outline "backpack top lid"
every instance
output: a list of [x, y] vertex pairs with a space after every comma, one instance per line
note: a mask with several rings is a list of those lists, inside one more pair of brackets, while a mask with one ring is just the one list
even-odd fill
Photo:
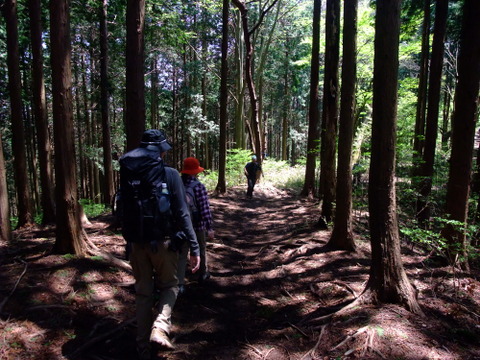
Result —
[[121, 186], [122, 184], [122, 180], [127, 180], [131, 177], [134, 176], [148, 182], [152, 183], [163, 175], [164, 169], [163, 162], [157, 149], [156, 151], [147, 148], [139, 147], [127, 153], [121, 157], [119, 161], [121, 168]]

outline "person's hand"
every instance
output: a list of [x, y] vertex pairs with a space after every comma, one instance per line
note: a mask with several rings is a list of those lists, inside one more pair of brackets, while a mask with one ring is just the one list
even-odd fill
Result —
[[192, 255], [190, 257], [190, 264], [192, 273], [194, 273], [199, 270], [200, 266], [200, 256], [196, 256]]
[[213, 240], [215, 235], [213, 230], [209, 230], [207, 233], [207, 235], [209, 239], [209, 240]]

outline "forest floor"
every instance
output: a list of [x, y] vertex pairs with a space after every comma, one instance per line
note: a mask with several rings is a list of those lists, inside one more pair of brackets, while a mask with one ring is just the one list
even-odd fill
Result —
[[[402, 249], [404, 264], [409, 278], [418, 290], [419, 301], [426, 317], [419, 317], [396, 305], [356, 307], [324, 324], [317, 319], [349, 303], [362, 292], [368, 279], [370, 258], [366, 216], [356, 221], [358, 252], [328, 251], [325, 246], [331, 233], [316, 228], [319, 210], [314, 202], [286, 193], [266, 184], [259, 184], [253, 199], [245, 199], [243, 187], [232, 189], [225, 195], [211, 198], [217, 238], [208, 244], [211, 279], [202, 285], [192, 281], [187, 283], [187, 293], [178, 299], [173, 316], [173, 334], [176, 350], [169, 352], [158, 351], [157, 358], [177, 360], [190, 359], [257, 359], [261, 360], [286, 359], [480, 359], [480, 287], [478, 271], [469, 275], [456, 272], [411, 244], [406, 244]], [[54, 240], [53, 229], [33, 228], [15, 232], [15, 240], [10, 244], [0, 244], [0, 359], [90, 359], [94, 360], [135, 359], [135, 334], [133, 278], [129, 272], [97, 257], [80, 258], [50, 254]], [[100, 248], [118, 257], [123, 257], [124, 245], [122, 237], [108, 229], [112, 218], [106, 216], [91, 220], [86, 227], [90, 239]]]

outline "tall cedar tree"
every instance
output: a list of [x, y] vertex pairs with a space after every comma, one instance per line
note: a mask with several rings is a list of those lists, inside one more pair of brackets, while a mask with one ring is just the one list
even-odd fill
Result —
[[322, 211], [320, 225], [326, 226], [331, 221], [333, 214], [333, 204], [335, 200], [336, 174], [335, 170], [336, 160], [336, 144], [337, 138], [338, 116], [339, 78], [338, 79], [339, 57], [340, 21], [340, 0], [327, 0], [326, 17], [326, 36], [325, 67], [322, 118], [321, 139], [319, 196], [322, 200]]
[[307, 147], [307, 154], [304, 185], [301, 196], [313, 196], [315, 192], [315, 174], [316, 160], [318, 156], [319, 124], [320, 119], [318, 106], [319, 102], [319, 95], [318, 91], [319, 79], [319, 59], [320, 37], [321, 1], [321, 0], [314, 0], [312, 31], [312, 47], [311, 62], [310, 85], [308, 124]]
[[[455, 93], [454, 108], [452, 119], [452, 147], [446, 198], [446, 213], [449, 219], [465, 224], [467, 220], [472, 163], [473, 149], [479, 97], [480, 71], [480, 21], [480, 0], [465, 0], [463, 11], [463, 19], [460, 43], [460, 49], [458, 61], [458, 80]], [[452, 263], [459, 255], [463, 255], [461, 261], [466, 269], [468, 265], [466, 260], [467, 250], [467, 241], [463, 226], [454, 226], [450, 224], [443, 229], [442, 234], [447, 240], [450, 247], [449, 253]]]
[[126, 69], [126, 121], [127, 151], [134, 149], [140, 143], [142, 134], [145, 129], [146, 114], [145, 113], [145, 100], [144, 95], [145, 91], [144, 80], [144, 43], [145, 9], [145, 0], [127, 0], [127, 20]]
[[378, 0], [376, 4], [375, 44], [373, 90], [373, 107], [371, 153], [371, 162], [369, 174], [369, 186], [368, 190], [372, 260], [369, 279], [365, 290], [361, 297], [363, 301], [378, 303], [394, 303], [401, 304], [414, 313], [422, 313], [416, 298], [415, 292], [407, 277], [401, 260], [400, 243], [396, 211], [395, 178], [397, 88], [398, 82], [398, 58], [400, 19], [400, 8], [401, 0]]
[[219, 165], [218, 182], [215, 190], [219, 193], [226, 193], [226, 142], [227, 136], [228, 108], [228, 90], [227, 86], [228, 76], [228, 63], [227, 59], [228, 53], [228, 32], [229, 10], [229, 0], [223, 0], [222, 21], [222, 34], [221, 57], [221, 73], [220, 96], [220, 127], [219, 150]]
[[56, 201], [57, 206], [56, 217], [56, 233], [55, 252], [63, 254], [70, 253], [77, 255], [85, 255], [86, 249], [84, 234], [80, 220], [80, 207], [77, 200], [77, 186], [76, 181], [74, 131], [71, 85], [71, 51], [69, 1], [65, 0], [50, 1], [50, 28], [53, 110], [55, 157]]
[[7, 242], [11, 240], [12, 236], [10, 220], [10, 211], [8, 199], [8, 192], [7, 183], [5, 162], [3, 152], [2, 137], [0, 133], [0, 241], [5, 241]]
[[8, 86], [10, 94], [13, 160], [16, 190], [17, 191], [18, 225], [19, 228], [27, 225], [33, 223], [32, 209], [30, 198], [27, 170], [25, 139], [25, 133], [22, 114], [21, 76], [19, 62], [18, 28], [17, 11], [17, 4], [16, 0], [6, 0], [1, 8], [6, 22], [7, 45]]
[[109, 87], [108, 74], [108, 38], [107, 15], [107, 0], [103, 0], [99, 10], [100, 14], [100, 47], [101, 55], [100, 59], [101, 85], [101, 108], [102, 130], [102, 142], [104, 166], [104, 185], [103, 192], [105, 204], [111, 204], [114, 193], [113, 173], [112, 166], [111, 137], [109, 117], [109, 95], [108, 91]]
[[419, 66], [420, 66], [417, 104], [416, 111], [416, 118], [413, 143], [413, 155], [412, 160], [413, 164], [412, 175], [412, 183], [417, 183], [418, 172], [423, 152], [425, 131], [426, 100], [427, 94], [428, 66], [429, 60], [430, 18], [430, 0], [424, 0], [424, 11], [422, 33], [421, 58]]
[[419, 224], [426, 226], [430, 217], [430, 205], [428, 199], [431, 193], [434, 170], [435, 157], [437, 138], [442, 74], [444, 50], [444, 46], [448, 13], [448, 0], [436, 0], [435, 22], [433, 35], [432, 52], [430, 66], [430, 73], [428, 91], [428, 108], [426, 120], [425, 139], [423, 154], [423, 160], [420, 166], [420, 180], [419, 197], [417, 203], [417, 217]]
[[344, 25], [341, 98], [339, 128], [339, 149], [336, 191], [337, 195], [335, 221], [331, 237], [327, 245], [334, 249], [339, 249], [353, 251], [355, 250], [355, 246], [352, 228], [352, 178], [351, 155], [353, 140], [353, 134], [355, 110], [356, 63], [357, 10], [358, 6], [358, 0], [344, 0]]
[[41, 0], [29, 0], [30, 31], [32, 47], [32, 86], [35, 120], [35, 126], [37, 137], [37, 141], [41, 190], [42, 224], [55, 223], [54, 187], [51, 150], [51, 144], [48, 126], [46, 98], [43, 69], [43, 60], [41, 10]]
[[251, 110], [250, 130], [251, 128], [252, 146], [253, 150], [257, 155], [260, 164], [261, 162], [261, 144], [260, 121], [258, 117], [258, 101], [253, 76], [253, 54], [254, 48], [252, 42], [252, 38], [253, 32], [249, 30], [247, 10], [245, 3], [239, 0], [232, 0], [232, 3], [238, 8], [241, 15], [242, 27], [245, 45], [245, 78], [249, 92]]

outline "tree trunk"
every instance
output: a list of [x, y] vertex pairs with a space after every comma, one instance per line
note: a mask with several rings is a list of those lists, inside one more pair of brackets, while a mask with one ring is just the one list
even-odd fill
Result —
[[77, 255], [85, 255], [86, 247], [83, 230], [80, 221], [80, 209], [77, 199], [77, 186], [76, 181], [74, 135], [71, 84], [71, 65], [70, 61], [71, 51], [69, 13], [69, 0], [64, 0], [50, 1], [50, 27], [51, 49], [52, 87], [55, 153], [56, 201], [57, 206], [56, 219], [56, 240], [54, 250], [60, 254], [71, 253]]
[[424, 16], [422, 34], [422, 40], [421, 55], [418, 92], [418, 96], [416, 112], [416, 117], [413, 150], [413, 170], [412, 175], [414, 184], [417, 183], [418, 172], [420, 165], [420, 161], [423, 155], [424, 142], [425, 126], [426, 103], [427, 91], [428, 69], [429, 56], [430, 20], [430, 0], [424, 0]]
[[107, 0], [103, 0], [100, 10], [100, 40], [101, 56], [100, 60], [101, 74], [101, 101], [102, 135], [103, 160], [104, 164], [104, 182], [103, 197], [104, 203], [110, 205], [114, 194], [113, 174], [112, 165], [112, 154], [111, 149], [112, 147], [111, 140], [109, 114], [109, 98], [108, 63], [108, 41], [107, 18]]
[[244, 3], [239, 0], [232, 0], [233, 4], [238, 8], [241, 14], [242, 24], [246, 51], [245, 52], [245, 76], [247, 85], [249, 92], [251, 110], [251, 122], [254, 148], [253, 149], [257, 156], [258, 161], [260, 164], [262, 160], [261, 153], [262, 149], [261, 142], [261, 130], [258, 108], [258, 101], [253, 76], [253, 46], [251, 39], [252, 34], [250, 30], [249, 31], [247, 10]]
[[336, 213], [333, 232], [328, 243], [329, 247], [336, 249], [355, 251], [355, 246], [352, 228], [352, 175], [351, 156], [353, 141], [353, 132], [355, 112], [356, 61], [357, 10], [358, 6], [358, 0], [345, 0], [344, 5], [344, 22], [342, 78], [339, 141], [339, 148], [337, 180], [336, 188], [337, 196], [337, 200]]
[[[458, 80], [455, 93], [454, 108], [452, 119], [452, 147], [446, 198], [446, 207], [445, 212], [450, 220], [454, 220], [466, 225], [467, 220], [471, 173], [472, 167], [473, 145], [479, 98], [480, 70], [480, 30], [480, 2], [476, 0], [465, 0], [463, 11], [463, 19], [460, 43], [460, 51], [458, 61]], [[448, 224], [442, 231], [442, 235], [447, 240], [450, 247], [449, 251], [450, 261], [455, 261], [458, 255], [463, 255], [463, 259], [459, 260], [468, 268], [467, 256], [467, 241], [465, 233], [465, 225], [459, 228]]]
[[145, 114], [144, 81], [144, 31], [145, 9], [145, 0], [127, 0], [127, 33], [126, 56], [126, 118], [127, 152], [138, 146], [141, 140], [141, 137], [145, 129], [145, 124], [146, 118]]
[[246, 149], [245, 136], [244, 107], [244, 95], [245, 91], [244, 76], [244, 66], [243, 62], [244, 56], [244, 49], [243, 45], [244, 41], [243, 34], [241, 30], [241, 15], [238, 11], [238, 21], [235, 30], [235, 37], [236, 41], [235, 52], [235, 69], [238, 75], [235, 78], [236, 91], [235, 92], [236, 103], [235, 110], [235, 139], [234, 137], [235, 148], [240, 149]]
[[336, 172], [335, 173], [336, 150], [336, 145], [338, 121], [338, 105], [339, 83], [338, 79], [339, 57], [340, 21], [340, 0], [327, 0], [326, 19], [326, 36], [325, 69], [322, 118], [321, 141], [321, 167], [319, 187], [319, 196], [322, 200], [322, 217], [327, 225], [331, 220], [333, 215], [333, 204], [335, 200]]
[[319, 137], [319, 121], [320, 121], [318, 105], [319, 101], [318, 96], [319, 72], [319, 59], [320, 37], [321, 0], [314, 0], [312, 35], [312, 53], [311, 62], [310, 85], [309, 108], [308, 118], [309, 122], [307, 144], [307, 155], [304, 186], [301, 195], [310, 197], [314, 195], [315, 191], [315, 174], [316, 160], [318, 156], [319, 144], [318, 145]]
[[12, 238], [11, 226], [10, 221], [10, 211], [8, 199], [8, 193], [5, 162], [3, 152], [2, 137], [0, 133], [0, 241], [4, 241], [9, 242]]
[[42, 224], [54, 223], [55, 219], [54, 190], [54, 178], [52, 166], [51, 145], [49, 134], [43, 69], [42, 36], [41, 11], [41, 4], [40, 0], [29, 0], [30, 28], [32, 47], [32, 53], [33, 59], [32, 64], [33, 96], [38, 153], [41, 189]]
[[229, 0], [223, 0], [222, 23], [222, 34], [221, 57], [221, 73], [220, 96], [220, 127], [219, 150], [219, 169], [218, 182], [216, 188], [216, 192], [224, 194], [226, 191], [226, 151], [227, 133], [228, 111], [228, 90], [227, 86], [228, 82], [228, 31], [229, 9]]
[[420, 225], [427, 226], [430, 218], [430, 205], [428, 199], [431, 193], [433, 176], [438, 128], [439, 109], [444, 49], [444, 45], [448, 12], [448, 0], [436, 0], [435, 24], [432, 47], [432, 54], [430, 68], [430, 73], [428, 95], [428, 109], [426, 121], [425, 140], [425, 145], [423, 153], [423, 160], [419, 170], [420, 180], [419, 196], [417, 200], [417, 219]]
[[17, 9], [17, 4], [16, 0], [6, 0], [1, 8], [6, 22], [7, 44], [8, 87], [10, 94], [11, 120], [12, 128], [12, 140], [13, 160], [16, 190], [17, 194], [18, 218], [18, 228], [31, 224], [33, 220], [28, 182], [26, 152], [25, 141], [25, 132], [22, 114], [22, 99], [21, 78], [19, 62], [18, 30]]
[[421, 313], [413, 287], [409, 282], [403, 267], [400, 250], [400, 241], [398, 229], [396, 209], [395, 180], [396, 124], [397, 90], [398, 78], [398, 54], [400, 19], [400, 6], [401, 0], [378, 0], [377, 7], [375, 34], [374, 77], [373, 82], [373, 108], [371, 161], [369, 177], [369, 202], [372, 261], [368, 283], [363, 295], [364, 299], [377, 303], [394, 303], [401, 304], [414, 313]]

